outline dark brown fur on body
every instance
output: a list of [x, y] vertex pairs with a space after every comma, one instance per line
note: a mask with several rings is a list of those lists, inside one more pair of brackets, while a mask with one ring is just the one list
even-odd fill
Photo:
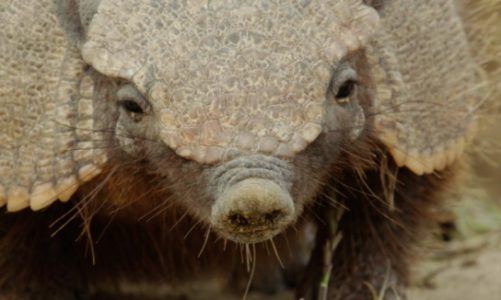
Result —
[[[347, 209], [338, 226], [343, 238], [334, 253], [331, 280], [330, 299], [375, 299], [385, 294], [385, 299], [404, 299], [404, 288], [409, 283], [411, 267], [424, 249], [420, 247], [432, 231], [436, 231], [437, 221], [432, 213], [443, 205], [444, 194], [450, 193], [452, 188], [457, 185], [461, 167], [456, 165], [442, 172], [424, 176], [417, 176], [406, 169], [399, 169], [394, 192], [394, 210], [390, 207], [384, 195], [386, 186], [382, 183], [380, 170], [369, 170], [363, 178], [352, 173], [346, 175], [344, 182], [350, 182], [352, 185], [338, 185], [338, 199]], [[322, 270], [323, 245], [327, 237], [323, 226], [317, 233], [317, 240], [310, 264], [309, 277], [319, 281]], [[317, 290], [309, 291], [313, 294], [312, 299], [316, 299]], [[389, 169], [397, 170], [392, 162]]]
[[[249, 278], [247, 261], [249, 253], [245, 246], [224, 241], [208, 230], [207, 226], [196, 220], [183, 209], [175, 205], [170, 205], [158, 215], [148, 218], [150, 211], [156, 212], [154, 208], [163, 209], [158, 204], [169, 197], [165, 191], [153, 190], [147, 183], [154, 179], [137, 170], [137, 166], [125, 166], [93, 181], [83, 187], [71, 203], [53, 205], [42, 213], [26, 212], [15, 214], [6, 214], [1, 220], [2, 235], [0, 242], [1, 254], [0, 299], [32, 299], [32, 290], [45, 290], [35, 299], [99, 299], [103, 296], [99, 290], [103, 289], [107, 293], [118, 293], [122, 282], [162, 284], [169, 283], [175, 285], [188, 281], [210, 279], [220, 276], [227, 290], [241, 296]], [[256, 245], [256, 275], [253, 282], [261, 285], [270, 292], [275, 292], [286, 287], [282, 279], [281, 268], [271, 243]], [[296, 255], [288, 249], [298, 249], [295, 239], [302, 231], [299, 226], [273, 239], [282, 263], [292, 266], [296, 264]], [[89, 290], [95, 290], [93, 297]], [[278, 284], [270, 284], [270, 279]]]
[[[86, 185], [70, 203], [54, 205], [42, 213], [26, 212], [2, 216], [1, 258], [0, 262], [2, 299], [24, 299], [18, 295], [27, 295], [43, 286], [44, 293], [36, 299], [90, 299], [90, 286], [117, 289], [120, 281], [181, 284], [196, 279], [220, 277], [227, 284], [225, 290], [233, 290], [236, 298], [242, 297], [248, 277], [245, 247], [226, 242], [213, 232], [207, 237], [208, 227], [203, 221], [194, 219], [186, 209], [175, 204], [165, 204], [169, 196], [165, 189], [152, 188], [156, 179], [131, 164], [111, 169], [101, 177]], [[418, 244], [433, 222], [430, 211], [440, 205], [441, 194], [453, 183], [459, 168], [455, 167], [431, 175], [417, 176], [406, 169], [399, 169], [394, 194], [393, 209], [387, 196], [393, 193], [391, 176], [397, 175], [397, 167], [387, 161], [385, 152], [373, 151], [371, 156], [358, 156], [360, 149], [347, 149], [332, 169], [330, 180], [318, 197], [305, 211], [297, 224], [274, 239], [277, 251], [286, 268], [282, 271], [270, 242], [256, 245], [257, 264], [253, 287], [272, 293], [299, 283], [298, 266], [305, 266], [301, 258], [308, 246], [303, 229], [310, 221], [318, 224], [317, 242], [304, 283], [297, 295], [314, 300], [322, 267], [321, 254], [324, 236], [321, 212], [332, 205], [345, 207], [346, 211], [339, 225], [343, 237], [334, 255], [330, 293], [332, 299], [371, 299], [371, 286], [378, 292], [389, 275], [389, 288], [386, 299], [392, 299], [392, 289], [401, 290], [409, 277], [409, 265]], [[74, 215], [73, 220], [65, 224]]]
[[[80, 220], [70, 223], [54, 237], [49, 238], [56, 228], [50, 226], [53, 220], [64, 214], [69, 205], [60, 204], [48, 209], [44, 214], [23, 213], [2, 218], [2, 227], [9, 230], [2, 238], [0, 246], [2, 250], [1, 271], [1, 290], [0, 299], [33, 299], [31, 290], [44, 290], [36, 299], [86, 299], [90, 297], [89, 289], [103, 289], [108, 293], [118, 292], [120, 283], [124, 282], [156, 284], [160, 286], [166, 283], [179, 284], [184, 281], [210, 279], [215, 276], [228, 279], [227, 289], [239, 293], [245, 286], [249, 275], [246, 271], [246, 249], [229, 242], [225, 249], [224, 242], [211, 234], [206, 245], [204, 246], [206, 230], [194, 229], [185, 237], [195, 222], [188, 216], [173, 229], [169, 230], [180, 215], [164, 222], [143, 223], [119, 218], [108, 225], [109, 219], [102, 216], [96, 216], [90, 230], [95, 238], [92, 251], [89, 246], [87, 237], [81, 235]], [[280, 267], [269, 245], [259, 245], [257, 249], [258, 274], [274, 276]], [[274, 239], [282, 258], [286, 262], [290, 259], [285, 247], [286, 243], [284, 236]], [[102, 232], [106, 232], [100, 240], [96, 239]], [[95, 266], [91, 261], [94, 254], [96, 258]], [[284, 288], [281, 282], [277, 288]]]

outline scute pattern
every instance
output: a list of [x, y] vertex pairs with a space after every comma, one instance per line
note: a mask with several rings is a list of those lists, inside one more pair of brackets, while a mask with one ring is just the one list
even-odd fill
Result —
[[[80, 80], [83, 76], [85, 65], [80, 56], [79, 50], [67, 35], [57, 13], [61, 7], [57, 1], [43, 0], [31, 1], [1, 1], [0, 6], [0, 66], [0, 166], [0, 205], [7, 204], [8, 211], [16, 211], [29, 206], [35, 210], [45, 207], [58, 198], [67, 200], [76, 189], [82, 180], [90, 179], [90, 175], [95, 174], [97, 169], [96, 163], [104, 161], [103, 153], [93, 149], [92, 139], [87, 139], [87, 134], [93, 130], [92, 122], [93, 116], [92, 107], [85, 107], [79, 100]], [[89, 172], [88, 167], [85, 174], [77, 174], [82, 166], [92, 166], [93, 171]], [[74, 150], [85, 145], [87, 150], [81, 150], [80, 154]], [[82, 135], [75, 127], [79, 127], [87, 133]]]
[[90, 26], [87, 41], [83, 48], [83, 58], [103, 74], [125, 78], [133, 82], [152, 102], [158, 115], [162, 140], [181, 156], [203, 163], [217, 162], [230, 152], [263, 153], [289, 158], [301, 151], [321, 133], [323, 123], [325, 95], [333, 69], [345, 54], [360, 47], [377, 28], [378, 16], [374, 10], [355, 0], [333, 1], [175, 1], [103, 0]]
[[480, 84], [476, 68], [468, 48], [467, 40], [453, 1], [415, 1], [411, 3], [400, 0], [391, 2], [382, 12], [383, 31], [373, 40], [368, 56], [377, 90], [376, 121], [381, 140], [387, 145], [399, 165], [408, 167], [417, 174], [429, 173], [443, 168], [451, 163], [462, 153], [466, 142], [471, 137], [475, 127], [475, 109], [481, 101], [480, 92]]
[[[79, 15], [76, 11], [66, 12], [64, 8], [76, 9], [77, 2], [61, 0], [2, 0], [0, 8], [0, 207], [6, 204], [9, 212], [29, 207], [37, 211], [58, 199], [68, 200], [81, 183], [96, 176], [106, 159], [101, 128], [108, 125], [106, 117], [96, 118], [94, 112], [104, 99], [96, 99], [94, 88], [96, 73], [83, 60], [105, 75], [123, 78], [133, 82], [151, 101], [162, 140], [181, 156], [202, 163], [215, 163], [231, 153], [262, 153], [288, 158], [301, 151], [321, 133], [325, 109], [325, 95], [330, 76], [341, 58], [351, 51], [364, 48], [375, 87], [376, 134], [389, 149], [398, 164], [420, 174], [442, 169], [458, 157], [475, 127], [475, 112], [480, 101], [476, 70], [453, 0], [385, 1], [379, 15], [360, 0], [293, 1], [289, 0], [255, 1], [217, 0], [205, 2], [192, 0], [102, 0], [96, 15], [91, 18], [98, 2], [93, 0], [78, 8], [85, 24], [67, 24]], [[80, 31], [84, 31], [88, 39], [80, 52]]]

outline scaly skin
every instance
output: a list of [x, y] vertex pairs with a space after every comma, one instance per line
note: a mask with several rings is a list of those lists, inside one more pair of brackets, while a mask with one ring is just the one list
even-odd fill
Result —
[[[301, 272], [307, 263], [298, 257], [308, 256], [309, 234], [293, 235], [293, 229], [306, 232], [313, 223], [318, 230], [316, 246], [322, 249], [324, 224], [317, 219], [321, 205], [345, 205], [349, 210], [338, 225], [344, 236], [333, 257], [331, 299], [367, 299], [367, 285], [380, 289], [386, 276], [398, 292], [405, 284], [412, 250], [430, 222], [427, 212], [442, 199], [441, 191], [454, 177], [453, 167], [473, 131], [478, 103], [483, 99], [463, 24], [453, 0], [394, 1], [330, 0], [320, 1], [146, 0], [8, 0], [0, 2], [0, 206], [12, 213], [29, 207], [34, 211], [1, 217], [0, 260], [0, 294], [13, 298], [67, 299], [90, 296], [99, 284], [115, 287], [123, 280], [171, 284], [190, 283], [193, 278], [219, 277], [240, 296], [243, 292], [241, 274], [246, 274], [238, 247], [221, 256], [222, 242], [262, 243], [274, 237], [278, 255], [287, 254], [287, 237], [296, 254], [283, 261]], [[296, 272], [281, 271], [277, 262], [265, 256], [266, 249], [259, 249], [254, 290], [270, 287], [274, 293], [286, 285], [297, 286]], [[63, 215], [62, 220], [76, 215], [56, 238], [50, 239], [49, 225]], [[315, 295], [317, 280], [306, 285], [306, 296]], [[97, 257], [96, 267], [90, 266], [83, 253]], [[57, 199], [71, 203], [53, 205]], [[313, 258], [310, 270], [319, 264]]]

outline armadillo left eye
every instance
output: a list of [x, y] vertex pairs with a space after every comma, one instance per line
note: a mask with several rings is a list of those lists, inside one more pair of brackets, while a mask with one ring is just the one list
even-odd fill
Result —
[[118, 90], [117, 95], [118, 105], [131, 117], [133, 121], [137, 122], [141, 121], [149, 106], [147, 101], [135, 87], [129, 84], [122, 87]]
[[141, 121], [143, 117], [144, 111], [140, 105], [136, 102], [133, 100], [122, 100], [117, 103], [125, 110], [125, 111], [131, 119], [135, 122], [139, 122]]
[[126, 110], [131, 113], [142, 114], [144, 113], [143, 109], [141, 108], [139, 104], [132, 100], [123, 100], [125, 101], [120, 101], [120, 103], [124, 108]]

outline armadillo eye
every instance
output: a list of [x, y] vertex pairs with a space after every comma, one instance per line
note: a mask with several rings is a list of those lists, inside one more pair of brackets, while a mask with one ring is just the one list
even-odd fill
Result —
[[131, 112], [129, 113], [143, 114], [144, 112], [142, 108], [141, 108], [139, 104], [132, 100], [123, 100], [125, 101], [120, 101], [120, 103], [126, 111]]
[[355, 93], [358, 82], [357, 78], [358, 78], [356, 71], [352, 68], [350, 66], [348, 62], [342, 62], [337, 68], [334, 72], [330, 83], [328, 92], [330, 99], [334, 98], [338, 105], [345, 105], [349, 103], [353, 100], [352, 97]]
[[118, 90], [117, 95], [118, 100], [117, 104], [120, 105], [133, 121], [137, 122], [141, 121], [145, 113], [149, 106], [147, 101], [135, 87], [129, 84], [122, 87]]
[[124, 107], [123, 108], [129, 116], [134, 122], [139, 122], [141, 121], [143, 117], [144, 111], [138, 103], [132, 100], [122, 100], [118, 102], [120, 106]]
[[[353, 94], [355, 88], [356, 82], [353, 80], [347, 80], [340, 86], [335, 97], [338, 101], [344, 103], [348, 102], [347, 99], [348, 98]], [[345, 100], [346, 101], [341, 101], [341, 100]]]

